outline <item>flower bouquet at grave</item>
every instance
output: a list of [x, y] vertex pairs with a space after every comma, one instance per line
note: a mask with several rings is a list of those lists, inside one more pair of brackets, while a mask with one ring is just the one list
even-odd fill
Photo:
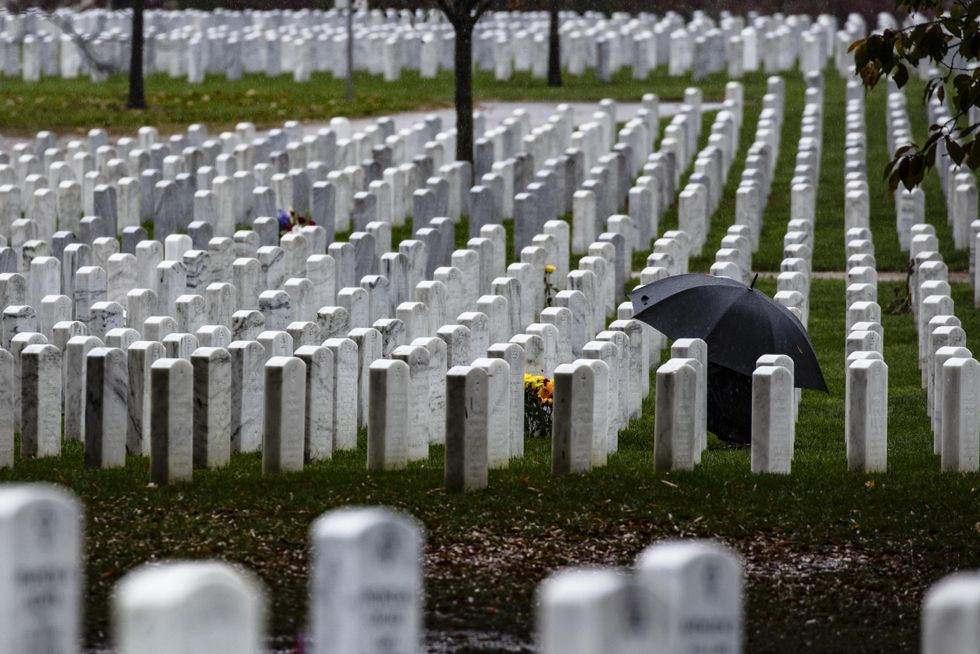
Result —
[[553, 382], [548, 377], [525, 374], [524, 379], [525, 397], [524, 426], [526, 437], [551, 437]]
[[285, 234], [291, 232], [295, 227], [315, 226], [316, 222], [312, 219], [308, 213], [299, 213], [294, 210], [286, 211], [279, 208], [277, 216], [280, 237]]
[[554, 287], [551, 280], [551, 275], [555, 270], [555, 266], [551, 265], [546, 265], [545, 268], [544, 282], [545, 294], [545, 302], [547, 307], [551, 307], [552, 305], [554, 293]]

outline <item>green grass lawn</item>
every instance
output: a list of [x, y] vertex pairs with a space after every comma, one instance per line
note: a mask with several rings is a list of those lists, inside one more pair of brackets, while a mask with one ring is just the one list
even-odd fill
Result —
[[[453, 105], [454, 90], [452, 73], [443, 72], [433, 79], [421, 79], [417, 73], [407, 71], [397, 83], [385, 83], [380, 76], [356, 73], [354, 103], [346, 103], [344, 79], [335, 79], [328, 73], [315, 73], [307, 84], [293, 82], [291, 76], [246, 75], [240, 81], [229, 81], [222, 77], [210, 76], [199, 86], [161, 74], [150, 75], [146, 81], [147, 110], [126, 109], [127, 76], [118, 74], [102, 84], [83, 79], [46, 78], [35, 84], [0, 76], [0, 129], [4, 135], [31, 135], [40, 130], [82, 134], [97, 126], [117, 132], [130, 132], [144, 125], [153, 125], [167, 133], [186, 129], [189, 124], [202, 123], [215, 130], [230, 129], [239, 121], [251, 121], [261, 128], [277, 127], [287, 120], [326, 121], [335, 116], [360, 117]], [[591, 73], [580, 77], [566, 77], [566, 85], [556, 89], [526, 73], [516, 73], [509, 82], [496, 82], [492, 73], [477, 71], [474, 75], [474, 101], [597, 101], [606, 97], [638, 102], [644, 93], [655, 92], [664, 100], [682, 99], [684, 89], [692, 84], [689, 76], [671, 77], [661, 68], [643, 84], [634, 82], [627, 71], [619, 72], [610, 83], [599, 83]], [[701, 85], [708, 101], [723, 100], [725, 80], [717, 74]]]
[[[179, 558], [218, 558], [243, 564], [260, 574], [270, 591], [272, 632], [287, 642], [302, 628], [306, 608], [308, 527], [321, 512], [344, 505], [389, 505], [412, 513], [426, 526], [426, 623], [434, 634], [470, 629], [531, 641], [534, 588], [547, 573], [564, 566], [593, 563], [629, 565], [643, 548], [661, 538], [706, 537], [723, 539], [744, 557], [747, 573], [746, 635], [748, 652], [915, 652], [922, 595], [929, 585], [953, 570], [980, 567], [980, 476], [940, 474], [916, 367], [916, 335], [910, 314], [883, 315], [890, 392], [888, 473], [871, 475], [847, 473], [843, 430], [844, 281], [820, 279], [812, 286], [810, 330], [831, 393], [804, 392], [791, 476], [752, 475], [749, 471], [749, 450], [727, 448], [713, 438], [701, 465], [693, 473], [653, 473], [653, 396], [647, 398], [644, 415], [620, 435], [620, 452], [589, 475], [552, 477], [548, 440], [529, 440], [525, 458], [491, 474], [488, 490], [463, 497], [442, 492], [443, 451], [435, 447], [429, 460], [400, 473], [367, 474], [363, 433], [359, 450], [310, 466], [302, 473], [262, 478], [258, 455], [236, 455], [227, 469], [196, 471], [193, 483], [170, 488], [150, 488], [147, 460], [130, 459], [125, 470], [85, 471], [80, 447], [72, 443], [60, 459], [18, 460], [14, 470], [0, 471], [0, 481], [54, 481], [72, 489], [86, 502], [86, 632], [88, 644], [104, 644], [108, 632], [107, 599], [119, 576], [145, 561]], [[843, 81], [830, 71], [826, 81], [823, 155], [816, 224], [815, 269], [837, 271], [843, 268]], [[788, 187], [798, 135], [804, 82], [796, 75], [788, 77], [786, 117], [779, 160], [756, 266], [757, 270], [777, 270], [789, 211]], [[879, 173], [885, 162], [881, 88], [867, 97], [873, 228], [880, 270], [904, 269], [894, 232], [894, 210]], [[546, 87], [492, 84], [480, 76], [482, 97], [569, 99], [561, 96], [634, 98], [646, 91], [678, 96], [686, 81], [661, 81], [638, 87], [624, 78], [605, 88], [585, 81], [549, 96]], [[734, 194], [745, 152], [735, 162], [704, 253], [693, 265], [704, 271], [734, 215]], [[424, 92], [392, 89], [377, 111], [408, 107], [420, 97], [441, 103], [450, 89], [442, 77]], [[288, 117], [262, 104], [261, 112], [215, 115], [213, 120], [233, 122], [246, 115], [257, 122], [309, 117], [307, 102], [284, 99]], [[746, 78], [746, 108], [741, 147], [750, 146], [765, 82], [763, 75]], [[953, 284], [957, 313], [968, 335], [980, 334], [980, 322], [967, 285]], [[120, 128], [165, 120], [124, 114], [114, 126], [108, 112], [79, 109], [78, 125], [107, 124]], [[933, 172], [926, 184], [928, 216], [938, 229], [945, 226], [945, 212]], [[257, 80], [246, 80], [239, 86], [210, 82], [193, 93], [222, 88], [240, 89], [214, 105], [227, 104]], [[174, 124], [191, 123], [201, 106], [175, 102]], [[897, 283], [879, 285], [882, 304], [903, 288]], [[953, 270], [967, 265], [963, 254], [943, 250]], [[724, 86], [716, 79], [704, 85], [707, 98], [719, 98]], [[917, 135], [926, 129], [915, 102], [909, 102]], [[67, 83], [47, 82], [37, 87], [50, 95]], [[676, 212], [666, 215], [661, 230], [676, 224]], [[775, 281], [762, 278], [759, 286], [771, 294]], [[164, 84], [155, 78], [150, 84], [151, 97]], [[184, 97], [173, 82], [168, 97]], [[324, 118], [334, 109], [320, 99]], [[282, 90], [261, 97], [283, 97]]]

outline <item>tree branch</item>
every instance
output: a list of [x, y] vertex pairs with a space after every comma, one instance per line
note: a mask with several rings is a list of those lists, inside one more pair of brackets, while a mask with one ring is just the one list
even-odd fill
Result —
[[474, 24], [479, 21], [482, 16], [490, 7], [493, 1], [494, 0], [479, 0], [477, 4], [474, 16]]
[[450, 6], [447, 0], [436, 0], [436, 3], [440, 9], [453, 26], [456, 27], [457, 21], [457, 17], [454, 10]]
[[81, 35], [76, 32], [68, 20], [58, 20], [52, 13], [45, 13], [44, 18], [59, 28], [65, 34], [70, 38], [88, 64], [102, 74], [110, 74], [118, 71], [112, 66], [99, 60], [90, 49], [89, 45]]

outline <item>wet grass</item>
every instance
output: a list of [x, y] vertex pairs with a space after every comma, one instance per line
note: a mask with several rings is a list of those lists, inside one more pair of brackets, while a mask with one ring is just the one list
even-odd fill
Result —
[[[426, 623], [432, 633], [466, 630], [495, 633], [512, 640], [531, 642], [534, 588], [547, 573], [563, 566], [593, 563], [627, 565], [652, 541], [674, 537], [721, 538], [743, 555], [747, 571], [746, 638], [749, 652], [897, 652], [917, 649], [920, 602], [927, 586], [954, 570], [980, 567], [980, 476], [939, 473], [917, 368], [914, 323], [909, 314], [883, 315], [890, 390], [888, 472], [874, 475], [848, 473], [844, 450], [844, 281], [820, 279], [812, 286], [810, 331], [831, 393], [804, 392], [792, 475], [751, 475], [748, 450], [727, 448], [713, 438], [700, 466], [692, 472], [657, 474], [652, 470], [654, 396], [646, 400], [644, 414], [620, 435], [620, 451], [589, 475], [551, 476], [549, 441], [529, 439], [526, 456], [505, 470], [492, 471], [488, 490], [463, 497], [442, 492], [443, 448], [433, 448], [430, 459], [399, 473], [367, 474], [363, 433], [357, 450], [309, 466], [301, 473], [263, 478], [258, 455], [236, 455], [227, 469], [196, 471], [193, 483], [170, 488], [150, 487], [147, 460], [131, 458], [122, 470], [90, 471], [83, 468], [81, 447], [70, 443], [60, 459], [18, 460], [15, 469], [0, 471], [0, 481], [49, 481], [68, 486], [86, 505], [86, 639], [91, 646], [106, 642], [108, 598], [113, 584], [126, 571], [146, 561], [177, 558], [218, 558], [243, 564], [260, 574], [270, 592], [272, 632], [288, 641], [302, 628], [306, 608], [308, 527], [321, 512], [340, 506], [385, 504], [410, 512], [426, 526]], [[824, 143], [814, 259], [816, 270], [843, 269], [843, 82], [832, 73], [827, 76]], [[788, 214], [788, 182], [798, 134], [802, 81], [790, 76], [781, 153], [756, 268], [777, 267]], [[890, 199], [872, 191], [873, 223], [880, 270], [901, 269]], [[980, 333], [980, 323], [969, 286], [953, 283], [957, 312], [968, 335]], [[731, 180], [722, 207], [714, 218], [706, 251], [712, 253], [733, 216]], [[747, 84], [742, 149], [750, 145], [760, 95]], [[869, 144], [883, 136], [882, 103], [868, 97]], [[945, 211], [934, 183], [926, 182], [929, 221], [945, 225]], [[886, 152], [869, 146], [869, 183], [877, 189]], [[880, 299], [902, 291], [899, 284], [881, 283]], [[763, 278], [758, 286], [772, 294], [775, 281]], [[737, 182], [741, 166], [737, 160], [729, 177]], [[703, 270], [710, 261], [704, 257], [693, 264]]]

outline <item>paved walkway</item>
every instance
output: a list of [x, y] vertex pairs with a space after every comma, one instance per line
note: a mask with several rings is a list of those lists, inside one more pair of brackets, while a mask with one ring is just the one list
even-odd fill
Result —
[[[530, 113], [532, 125], [537, 126], [545, 123], [560, 102], [494, 102], [477, 103], [476, 108], [487, 116], [487, 125], [497, 125], [512, 114], [515, 110], [523, 108]], [[442, 117], [444, 130], [455, 126], [455, 110], [450, 108], [428, 111], [416, 111], [391, 114], [397, 129], [406, 128], [432, 114]], [[590, 121], [593, 112], [597, 110], [598, 102], [568, 102], [574, 113], [574, 124], [578, 125]], [[633, 118], [642, 105], [640, 103], [625, 102], [617, 104], [617, 121], [626, 122]], [[681, 104], [663, 101], [660, 105], [660, 116], [670, 116], [676, 114]], [[373, 123], [377, 118], [355, 119], [351, 121], [353, 130], [359, 130]], [[704, 103], [703, 111], [715, 111], [721, 108], [721, 103]]]
[[[877, 272], [877, 278], [879, 282], [901, 282], [907, 280], [907, 274], [903, 272], [887, 271]], [[837, 271], [817, 271], [811, 273], [811, 279], [828, 280], [846, 280], [846, 273]], [[949, 272], [949, 281], [959, 283], [970, 283], [969, 273], [965, 272]], [[753, 271], [753, 275], [758, 274], [761, 278], [770, 279], [774, 279], [778, 276], [779, 272], [771, 271]], [[634, 272], [632, 276], [635, 280], [640, 278], [639, 273]]]

